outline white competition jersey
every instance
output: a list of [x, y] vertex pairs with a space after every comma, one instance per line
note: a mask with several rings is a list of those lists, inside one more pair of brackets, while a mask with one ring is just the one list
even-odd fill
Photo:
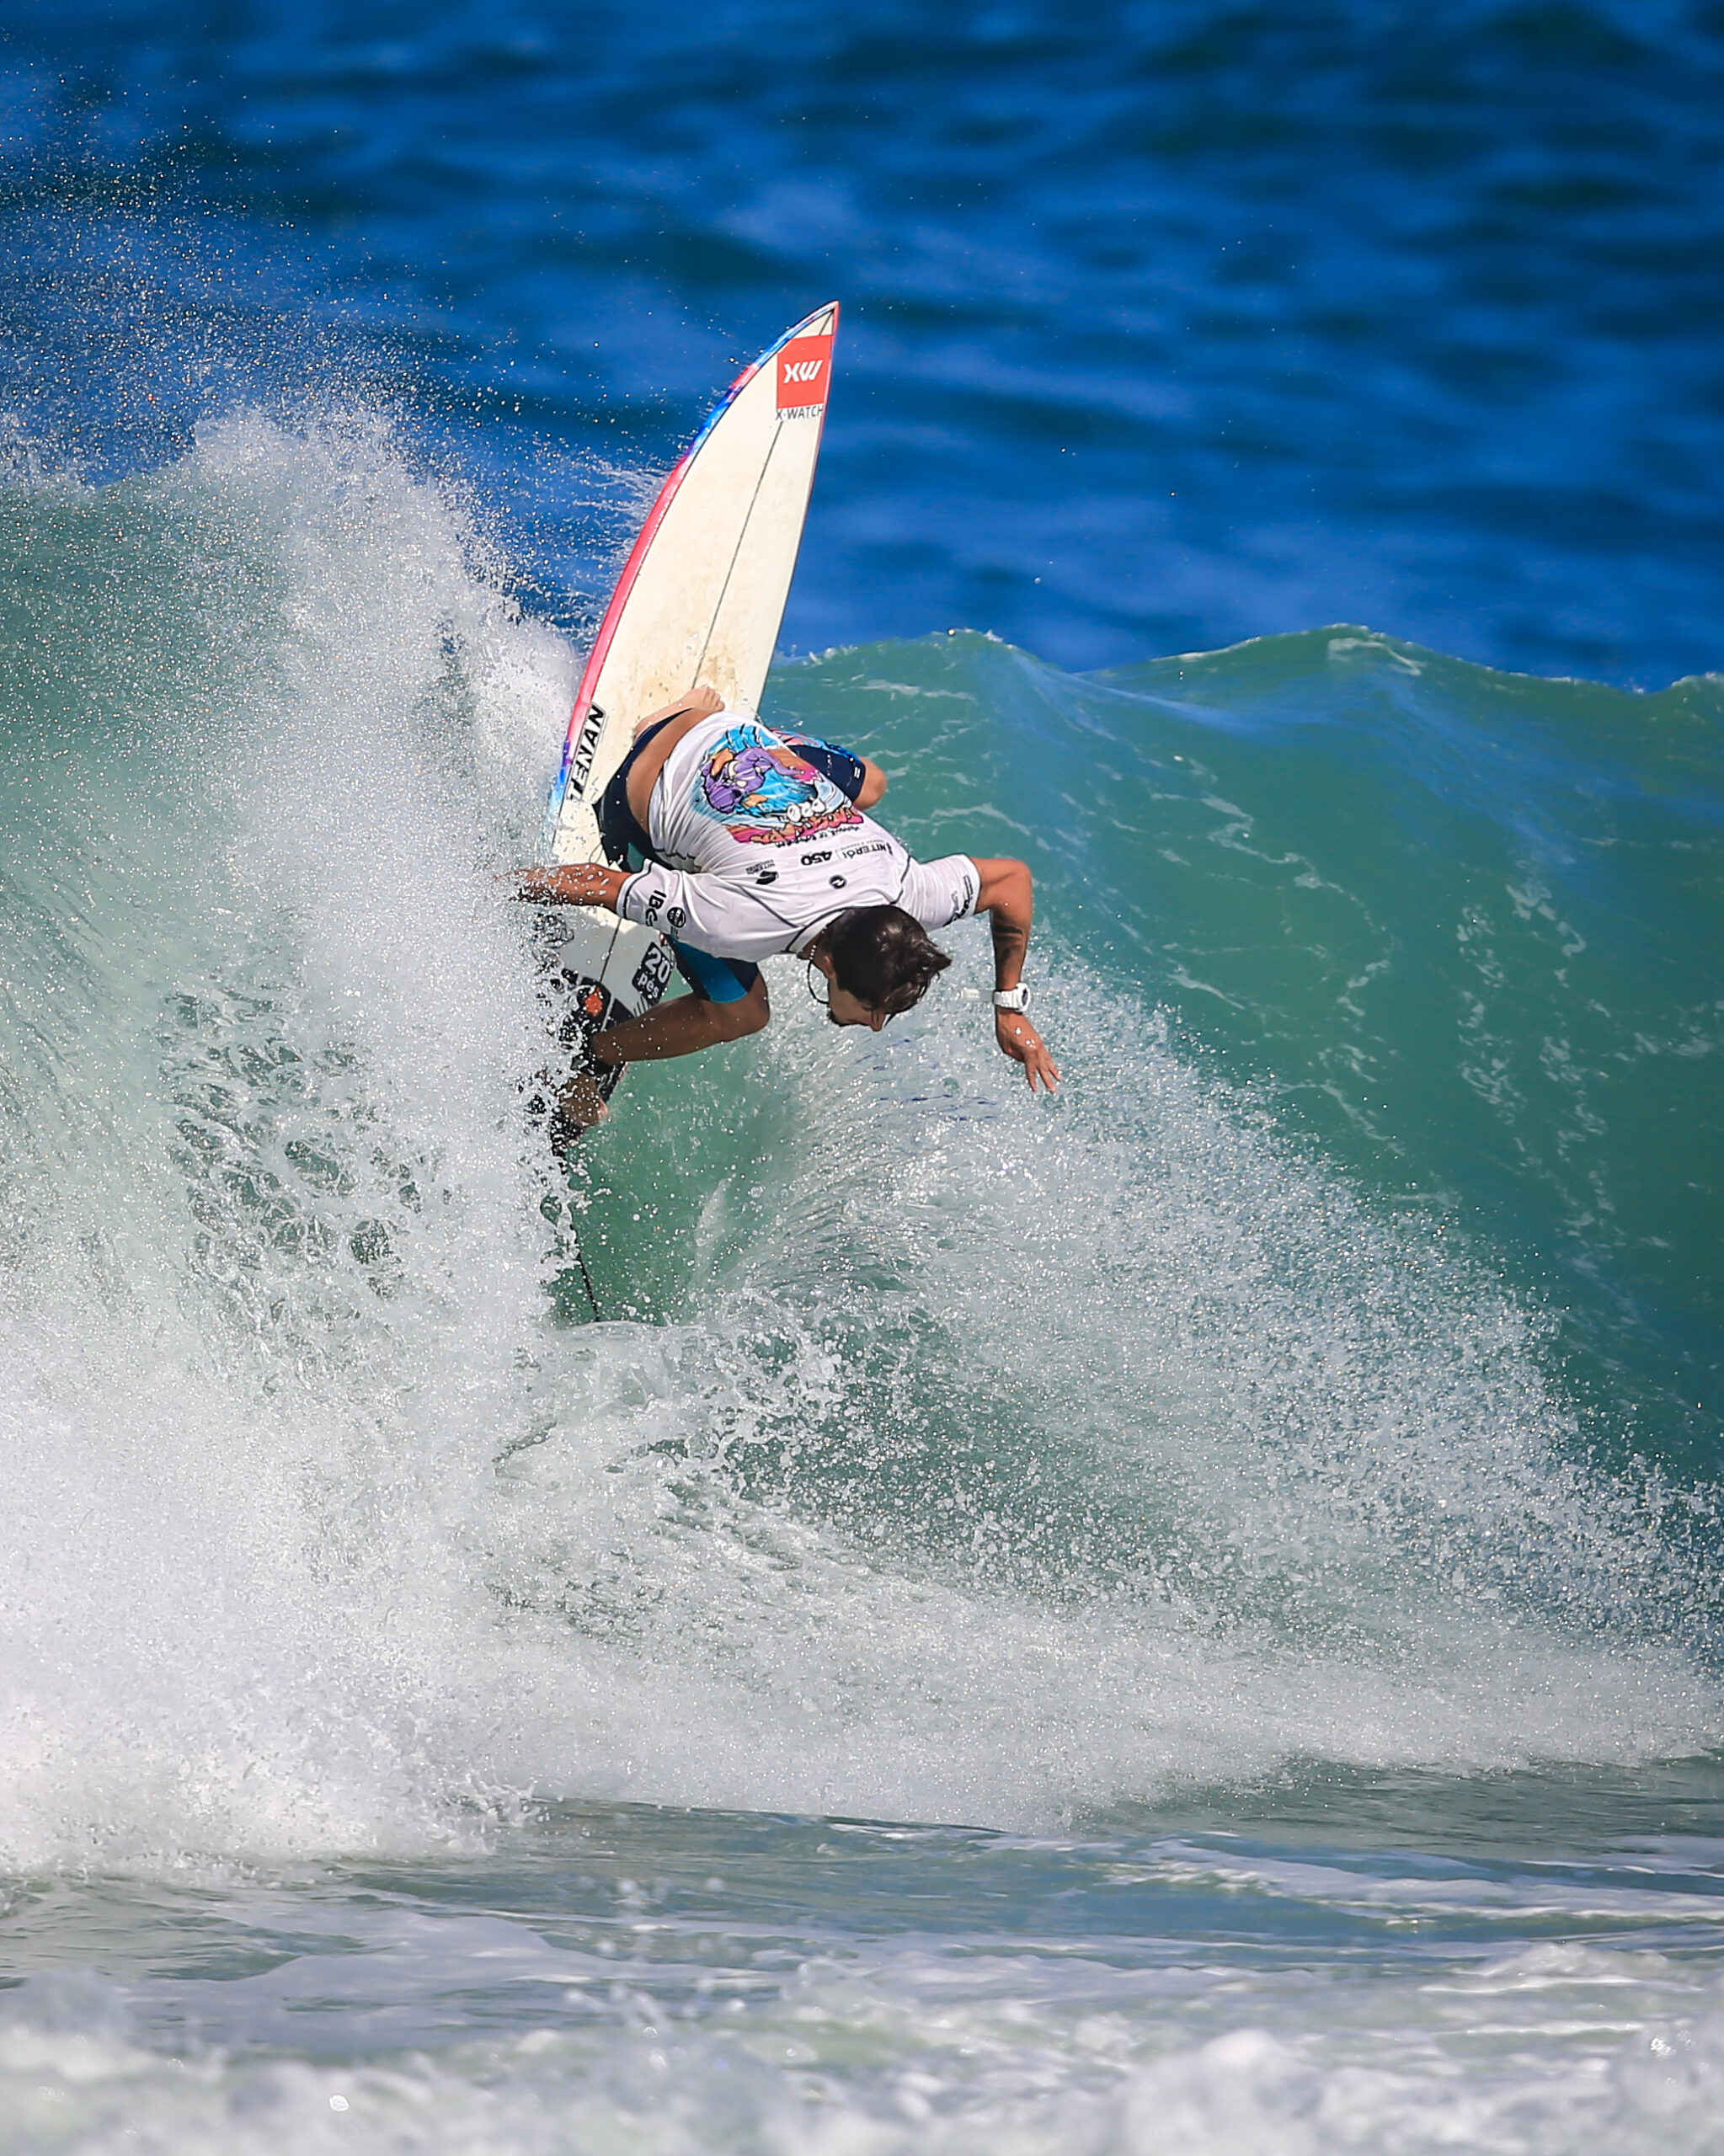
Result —
[[958, 854], [923, 865], [800, 755], [794, 743], [744, 712], [724, 711], [695, 726], [672, 749], [650, 797], [648, 833], [664, 865], [650, 865], [624, 884], [616, 909], [621, 915], [715, 956], [755, 961], [784, 951], [800, 953], [837, 914], [854, 906], [898, 905], [931, 931], [975, 910], [980, 878], [974, 860]]

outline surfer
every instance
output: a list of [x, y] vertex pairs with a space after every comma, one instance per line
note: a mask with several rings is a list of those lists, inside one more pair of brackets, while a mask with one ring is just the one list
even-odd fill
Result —
[[[584, 1053], [588, 1069], [683, 1055], [756, 1033], [770, 1022], [770, 1006], [758, 959], [788, 951], [808, 962], [809, 986], [836, 1025], [880, 1027], [917, 1003], [949, 960], [927, 932], [972, 913], [990, 915], [995, 964], [995, 1021], [998, 1047], [1023, 1068], [1029, 1087], [1052, 1090], [1060, 1074], [1026, 1013], [1029, 997], [1020, 979], [1033, 920], [1033, 879], [1022, 862], [954, 855], [922, 864], [867, 813], [886, 791], [886, 776], [869, 760], [801, 733], [770, 728], [703, 686], [677, 704], [647, 717], [600, 801], [598, 822], [607, 862], [528, 869], [517, 877], [516, 896], [536, 904], [603, 907], [666, 935], [691, 994], [589, 1036]], [[572, 1131], [604, 1112], [594, 1078], [579, 1072], [563, 1096], [559, 1122]]]

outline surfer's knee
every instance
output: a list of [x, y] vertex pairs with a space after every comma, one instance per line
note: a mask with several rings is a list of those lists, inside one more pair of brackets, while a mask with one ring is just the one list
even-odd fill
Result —
[[744, 1038], [764, 1030], [770, 1020], [770, 1006], [766, 981], [763, 976], [758, 976], [751, 985], [749, 993], [740, 1004], [734, 1007], [739, 1014], [739, 1031], [736, 1038]]
[[744, 1038], [762, 1031], [769, 1022], [771, 1014], [765, 979], [758, 975], [745, 995], [734, 1001], [712, 1005], [712, 1018], [718, 1040], [728, 1041]]

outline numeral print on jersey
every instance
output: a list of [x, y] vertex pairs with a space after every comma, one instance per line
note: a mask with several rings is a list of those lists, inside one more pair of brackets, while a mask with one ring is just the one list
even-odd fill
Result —
[[655, 942], [648, 951], [632, 977], [631, 986], [640, 1009], [644, 1011], [653, 1008], [660, 999], [671, 977], [674, 969], [669, 953], [663, 943]]
[[824, 408], [832, 344], [831, 335], [793, 339], [782, 349], [777, 358], [777, 403], [779, 414], [816, 415]]

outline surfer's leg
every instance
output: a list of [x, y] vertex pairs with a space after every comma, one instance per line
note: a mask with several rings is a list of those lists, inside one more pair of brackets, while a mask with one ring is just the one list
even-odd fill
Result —
[[[713, 975], [713, 985], [732, 991], [723, 1000], [700, 987], [694, 966], [683, 965], [694, 992], [589, 1037], [584, 1049], [584, 1067], [577, 1067], [558, 1092], [550, 1124], [552, 1146], [563, 1150], [583, 1130], [601, 1120], [608, 1112], [596, 1066], [610, 1068], [639, 1060], [668, 1059], [721, 1045], [762, 1030], [770, 1020], [766, 981], [757, 968], [693, 953], [692, 957]], [[679, 963], [691, 954], [678, 949]], [[745, 989], [738, 975], [750, 975]]]
[[687, 696], [643, 718], [637, 722], [634, 734], [638, 747], [645, 745], [643, 738], [649, 730], [674, 718], [686, 715], [699, 717], [709, 716], [723, 708], [723, 700], [718, 691], [707, 685], [697, 685]]
[[678, 1057], [742, 1038], [764, 1029], [771, 1017], [765, 979], [752, 968], [754, 979], [745, 992], [722, 1001], [700, 989], [591, 1037], [587, 1053], [595, 1062], [609, 1065]]
[[816, 737], [786, 731], [782, 737], [809, 764], [827, 777], [835, 787], [856, 805], [867, 811], [877, 804], [887, 791], [887, 776], [878, 766], [848, 749]]

